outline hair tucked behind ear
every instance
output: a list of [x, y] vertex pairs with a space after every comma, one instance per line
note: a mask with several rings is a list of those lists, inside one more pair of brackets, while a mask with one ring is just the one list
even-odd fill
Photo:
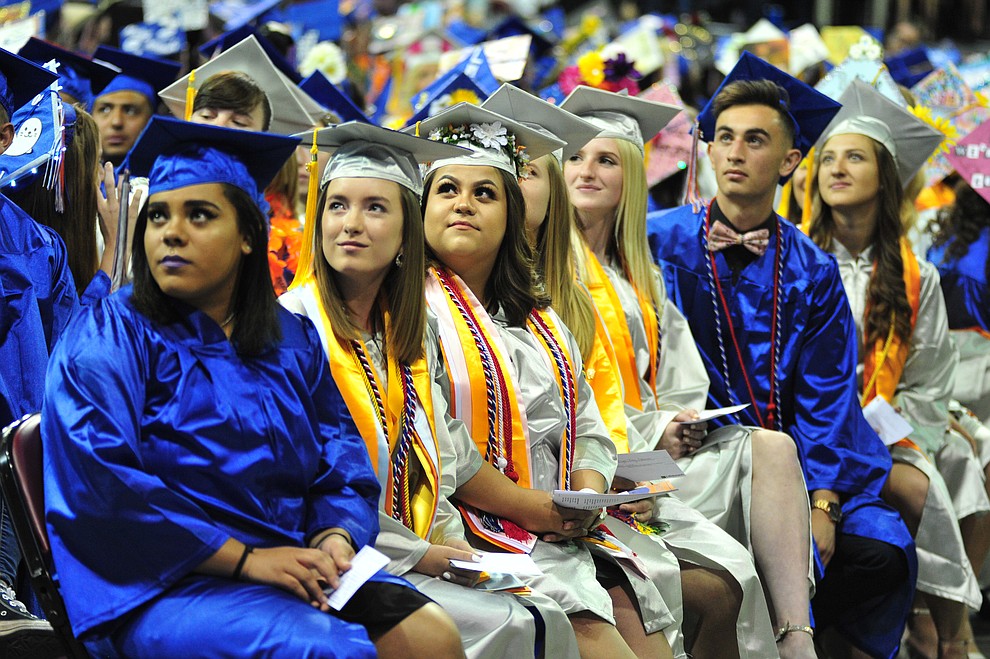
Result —
[[[902, 342], [907, 342], [912, 336], [911, 310], [903, 277], [904, 269], [900, 244], [905, 232], [900, 216], [902, 189], [894, 159], [883, 145], [871, 139], [878, 167], [880, 189], [875, 230], [870, 242], [873, 247], [876, 263], [867, 290], [867, 317], [865, 321], [866, 340], [868, 344], [886, 340], [890, 330], [891, 318], [894, 317], [894, 332]], [[834, 240], [835, 224], [831, 209], [821, 197], [817, 180], [806, 183], [813, 186], [813, 213], [809, 234], [816, 244], [825, 249], [830, 249]]]

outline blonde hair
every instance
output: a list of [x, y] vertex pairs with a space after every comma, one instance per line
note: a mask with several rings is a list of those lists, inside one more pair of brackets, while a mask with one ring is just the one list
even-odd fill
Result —
[[[372, 313], [371, 324], [376, 333], [387, 331], [386, 342], [387, 349], [401, 363], [411, 364], [422, 357], [427, 315], [425, 297], [426, 264], [424, 230], [419, 200], [415, 194], [403, 186], [395, 184], [399, 189], [403, 216], [401, 266], [392, 264], [379, 289], [376, 310]], [[343, 342], [360, 338], [360, 329], [351, 320], [336, 281], [336, 274], [324, 256], [322, 222], [328, 186], [324, 186], [320, 191], [314, 236], [313, 269], [322, 305], [329, 319], [335, 335]], [[387, 310], [392, 319], [387, 329], [384, 323], [384, 315]]]
[[576, 225], [561, 167], [556, 158], [551, 155], [544, 158], [550, 192], [546, 214], [537, 236], [535, 248], [536, 268], [543, 281], [552, 306], [575, 337], [582, 355], [587, 356], [592, 352], [595, 334], [594, 306], [589, 294], [577, 283], [575, 257], [572, 236]]
[[660, 308], [661, 300], [656, 281], [656, 267], [650, 253], [646, 236], [647, 194], [648, 190], [643, 156], [633, 143], [623, 140], [616, 140], [623, 173], [623, 187], [616, 213], [616, 220], [614, 228], [615, 250], [620, 264], [629, 280], [638, 292], [648, 297], [656, 308]]

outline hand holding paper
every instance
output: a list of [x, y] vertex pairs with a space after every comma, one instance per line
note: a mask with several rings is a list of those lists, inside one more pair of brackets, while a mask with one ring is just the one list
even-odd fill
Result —
[[552, 497], [553, 501], [558, 505], [569, 508], [583, 510], [594, 510], [614, 506], [677, 490], [669, 481], [662, 481], [651, 485], [636, 488], [627, 492], [612, 494], [602, 494], [594, 492], [582, 492], [566, 490], [554, 490]]

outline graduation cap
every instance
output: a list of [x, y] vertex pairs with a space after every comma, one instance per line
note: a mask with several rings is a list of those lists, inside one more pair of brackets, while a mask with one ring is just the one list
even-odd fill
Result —
[[318, 103], [338, 116], [342, 122], [357, 121], [371, 123], [368, 118], [358, 107], [350, 97], [331, 83], [321, 71], [317, 70], [301, 82], [299, 87]]
[[990, 203], [990, 122], [984, 122], [958, 142], [947, 154], [947, 159], [965, 182], [986, 200]]
[[445, 108], [468, 99], [480, 103], [498, 88], [499, 83], [492, 73], [482, 48], [477, 47], [456, 65], [441, 75], [417, 95], [413, 102], [414, 114], [407, 122], [407, 126], [421, 121]]
[[907, 102], [887, 68], [881, 60], [881, 49], [868, 36], [852, 47], [848, 57], [830, 71], [815, 85], [815, 89], [837, 101], [853, 80], [857, 79], [873, 87], [890, 100], [902, 107], [907, 107]]
[[258, 19], [275, 8], [280, 4], [280, 0], [259, 0], [255, 2], [211, 2], [211, 12], [224, 21], [224, 29], [231, 31]]
[[293, 153], [299, 142], [298, 138], [192, 123], [169, 117], [153, 116], [127, 156], [126, 166], [134, 176], [146, 176], [149, 180], [149, 195], [194, 185], [210, 183], [228, 183], [244, 191], [264, 209], [264, 190]]
[[539, 56], [554, 46], [558, 40], [553, 31], [553, 25], [548, 21], [531, 22], [524, 19], [515, 13], [506, 17], [490, 30], [484, 40], [495, 40], [518, 35], [528, 34], [532, 36], [531, 49]]
[[[57, 92], [47, 88], [40, 94], [34, 95], [13, 113], [10, 120], [15, 130], [13, 141], [4, 153], [0, 155], [0, 188], [19, 187], [31, 182], [39, 175], [44, 176], [46, 189], [52, 189], [59, 178], [57, 174], [63, 152], [63, 105]], [[71, 121], [74, 122], [74, 111]]]
[[683, 109], [680, 107], [584, 86], [578, 86], [570, 93], [560, 106], [600, 128], [598, 136], [625, 140], [637, 146], [641, 153], [645, 153], [645, 142], [652, 139], [668, 122]]
[[94, 54], [95, 59], [117, 66], [122, 71], [96, 97], [120, 91], [132, 91], [144, 95], [149, 101], [150, 107], [154, 110], [158, 105], [157, 90], [162, 89], [174, 81], [181, 68], [180, 63], [155, 57], [134, 55], [105, 45], [100, 45]]
[[404, 128], [403, 132], [418, 131], [418, 135], [427, 135], [430, 139], [466, 148], [471, 152], [453, 157], [434, 160], [427, 169], [426, 175], [442, 166], [453, 165], [492, 166], [517, 177], [523, 175], [523, 168], [528, 161], [538, 158], [564, 146], [563, 141], [545, 135], [514, 120], [492, 111], [469, 103], [459, 103], [427, 119], [416, 126]]
[[[371, 178], [394, 182], [410, 190], [419, 197], [423, 190], [423, 181], [419, 164], [469, 153], [467, 149], [402, 133], [363, 122], [353, 121], [298, 134], [304, 144], [332, 154], [319, 181], [319, 187], [326, 186], [330, 181], [341, 178]], [[311, 170], [310, 177], [311, 187], [307, 196], [306, 220], [297, 271], [303, 275], [310, 272], [313, 258], [316, 226], [316, 172]], [[296, 278], [301, 283], [305, 276]]]
[[943, 140], [942, 133], [887, 98], [869, 85], [859, 80], [854, 80], [840, 98], [842, 108], [823, 133], [824, 137], [820, 141], [820, 147], [824, 147], [828, 140], [837, 135], [854, 134], [867, 136], [882, 144], [895, 159], [902, 186], [906, 186]]
[[791, 30], [788, 36], [790, 46], [788, 70], [793, 75], [798, 75], [809, 67], [827, 60], [830, 54], [828, 48], [817, 29], [809, 22]]
[[293, 66], [270, 40], [262, 35], [255, 27], [247, 23], [220, 35], [200, 46], [198, 50], [205, 58], [212, 59], [248, 38], [253, 36], [270, 60], [284, 75], [297, 84], [303, 79]]
[[565, 109], [553, 105], [510, 84], [504, 84], [480, 106], [515, 120], [527, 127], [559, 140], [565, 141], [564, 147], [553, 152], [561, 163], [577, 152], [588, 142], [599, 134], [601, 128], [578, 117]]
[[[265, 53], [257, 39], [252, 35], [196, 69], [194, 86], [198, 88], [214, 74], [229, 71], [238, 71], [249, 75], [267, 95], [272, 112], [270, 132], [288, 135], [307, 130], [321, 122], [325, 113], [324, 109], [277, 69]], [[186, 75], [161, 91], [159, 95], [174, 115], [181, 117], [185, 116], [190, 76]]]
[[912, 87], [932, 72], [934, 68], [928, 57], [924, 47], [919, 46], [899, 53], [886, 59], [885, 62], [894, 80], [908, 88]]
[[59, 77], [49, 70], [35, 64], [21, 56], [0, 48], [0, 96], [0, 103], [11, 121], [15, 112], [56, 81]]
[[53, 60], [59, 63], [57, 72], [62, 91], [90, 109], [94, 99], [120, 72], [119, 68], [110, 64], [96, 61], [32, 36], [19, 51], [21, 57], [41, 65]]
[[841, 107], [839, 103], [790, 75], [776, 68], [750, 53], [744, 52], [736, 65], [698, 116], [698, 121], [701, 131], [700, 139], [710, 141], [715, 136], [716, 118], [713, 111], [714, 100], [727, 85], [739, 80], [769, 80], [781, 86], [789, 95], [790, 103], [788, 108], [784, 108], [790, 117], [794, 126], [794, 146], [805, 155]]

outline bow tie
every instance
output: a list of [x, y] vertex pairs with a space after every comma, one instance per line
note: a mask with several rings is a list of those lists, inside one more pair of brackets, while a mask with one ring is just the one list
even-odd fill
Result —
[[712, 224], [707, 238], [709, 251], [715, 252], [734, 245], [743, 245], [750, 251], [759, 256], [765, 254], [769, 241], [769, 232], [767, 228], [751, 231], [741, 234], [721, 222], [716, 221]]

